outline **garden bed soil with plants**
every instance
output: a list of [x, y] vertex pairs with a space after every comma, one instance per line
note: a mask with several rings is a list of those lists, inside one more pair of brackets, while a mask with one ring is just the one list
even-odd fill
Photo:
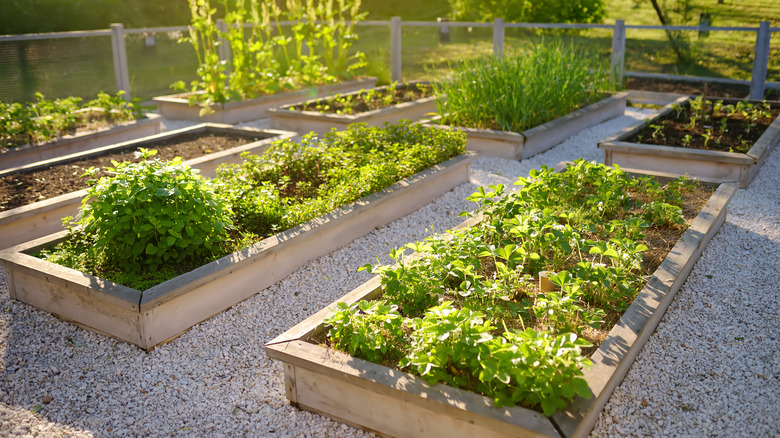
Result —
[[[376, 133], [351, 134], [364, 140], [378, 142], [376, 154], [358, 152], [365, 147], [347, 139], [343, 157], [362, 164], [362, 172], [350, 186], [336, 185], [336, 180], [327, 179], [320, 187], [333, 192], [334, 199], [358, 199], [319, 216], [310, 215], [324, 198], [317, 196], [297, 210], [290, 206], [280, 220], [285, 221], [288, 216], [315, 218], [280, 232], [273, 231], [268, 236], [256, 230], [257, 242], [227, 255], [208, 258], [206, 264], [143, 290], [135, 289], [36, 257], [41, 251], [73, 237], [68, 245], [79, 245], [83, 237], [64, 231], [1, 251], [0, 261], [6, 269], [11, 296], [91, 329], [148, 349], [175, 337], [193, 325], [214, 315], [278, 281], [308, 261], [335, 250], [379, 226], [412, 212], [454, 187], [468, 181], [471, 154], [463, 154], [465, 139], [456, 135], [444, 136], [434, 129], [418, 135], [426, 144], [388, 144]], [[352, 167], [341, 169], [321, 168], [314, 156], [328, 157], [329, 152], [287, 140], [274, 146], [269, 159], [274, 160], [283, 154], [285, 166], [281, 171], [297, 173], [303, 161], [317, 164], [308, 177], [319, 178], [320, 172], [338, 177], [352, 175]], [[253, 200], [233, 191], [229, 181], [242, 181], [257, 170], [266, 169], [260, 160], [249, 157], [239, 165], [221, 170], [218, 184], [227, 196], [238, 196], [231, 204], [232, 210], [250, 214], [256, 210], [244, 210]], [[377, 175], [379, 154], [386, 160], [398, 160], [394, 174], [406, 174], [424, 164], [423, 170], [374, 192], [361, 198], [351, 198], [343, 189], [360, 195], [366, 188], [385, 183], [385, 174]], [[102, 200], [103, 196], [114, 197], [108, 179], [93, 188], [103, 191], [90, 205], [89, 212], [112, 213], [113, 200]], [[283, 190], [306, 191], [305, 178], [299, 181], [278, 181]], [[411, 131], [424, 131], [422, 127], [408, 124], [403, 127], [392, 127], [408, 138]], [[153, 246], [176, 245], [172, 254], [184, 251], [178, 247], [179, 240], [167, 237]], [[261, 181], [255, 190], [262, 196], [271, 196], [272, 187]], [[83, 212], [82, 217], [110, 232], [113, 228]], [[233, 245], [226, 244], [225, 248], [241, 247], [246, 241], [229, 234]], [[111, 246], [128, 248], [123, 239], [106, 239]], [[168, 191], [150, 190], [153, 199], [169, 197]], [[265, 215], [273, 208], [265, 200], [256, 214]], [[146, 245], [146, 253], [134, 256], [146, 262], [154, 253]], [[246, 221], [237, 216], [232, 220], [236, 229]], [[119, 213], [135, 218], [137, 213], [130, 209]], [[133, 204], [142, 207], [146, 201], [133, 197]], [[124, 266], [130, 261], [122, 256], [117, 265]], [[128, 165], [122, 168], [132, 172], [137, 166]], [[445, 160], [431, 166], [427, 163], [431, 160]], [[170, 263], [159, 268], [178, 268]], [[150, 217], [150, 224], [163, 219]], [[163, 208], [158, 214], [165, 215], [169, 209]], [[115, 223], [126, 223], [118, 218]]]
[[152, 113], [147, 113], [145, 118], [130, 122], [125, 122], [117, 124], [91, 124], [72, 133], [61, 137], [56, 140], [40, 144], [27, 144], [0, 151], [0, 173], [9, 169], [19, 167], [63, 156], [86, 151], [109, 145], [127, 141], [156, 134], [162, 132], [162, 125], [160, 116]]
[[692, 176], [738, 182], [742, 188], [746, 188], [780, 139], [780, 105], [766, 103], [769, 108], [760, 113], [741, 108], [741, 105], [761, 106], [761, 102], [726, 99], [722, 101], [683, 97], [665, 107], [653, 118], [633, 125], [599, 143], [599, 147], [605, 151], [605, 164], [616, 164], [629, 169], [666, 172], [680, 175], [687, 174]]
[[379, 126], [385, 123], [393, 123], [403, 119], [414, 121], [437, 111], [430, 87], [422, 81], [398, 85], [391, 85], [318, 99], [310, 100], [302, 103], [287, 105], [269, 110], [272, 128], [301, 132], [314, 132], [321, 134], [333, 128], [342, 129], [353, 123], [366, 123], [372, 126]]
[[543, 124], [521, 132], [514, 132], [489, 129], [466, 128], [462, 127], [437, 124], [441, 116], [422, 121], [426, 126], [433, 126], [443, 129], [453, 129], [465, 132], [468, 138], [467, 148], [479, 154], [510, 159], [522, 160], [547, 150], [582, 130], [610, 119], [624, 114], [628, 92], [618, 92], [597, 102], [593, 103], [571, 113]]
[[192, 93], [177, 94], [157, 97], [153, 98], [153, 102], [157, 105], [157, 112], [166, 119], [233, 124], [251, 121], [269, 117], [270, 109], [315, 98], [324, 97], [338, 93], [345, 93], [362, 89], [375, 87], [376, 78], [365, 78], [327, 85], [307, 87], [299, 90], [280, 92], [248, 100], [218, 104], [211, 104], [210, 108], [214, 111], [209, 114], [201, 115], [201, 107], [197, 105], [190, 105], [189, 97]]
[[[338, 309], [350, 308], [360, 302], [378, 300], [384, 293], [383, 281], [377, 276], [265, 345], [266, 355], [282, 362], [287, 396], [293, 405], [386, 436], [481, 436], [494, 437], [525, 436], [550, 437], [583, 437], [589, 434], [610, 394], [623, 378], [638, 353], [655, 328], [707, 243], [717, 231], [725, 219], [727, 205], [736, 190], [735, 184], [720, 184], [715, 191], [702, 190], [686, 198], [687, 230], [673, 235], [663, 234], [647, 241], [657, 268], [634, 300], [606, 336], [590, 341], [601, 345], [589, 355], [592, 366], [582, 370], [590, 399], [576, 395], [568, 407], [558, 409], [549, 417], [521, 405], [496, 407], [492, 398], [440, 383], [432, 384], [426, 379], [380, 364], [373, 363], [333, 349], [322, 343]], [[482, 218], [478, 215], [461, 224], [460, 229], [478, 226]]]
[[236, 128], [228, 125], [202, 124], [104, 147], [0, 172], [0, 249], [62, 230], [61, 218], [75, 215], [90, 179], [82, 176], [90, 167], [101, 168], [97, 176], [107, 175], [105, 167], [112, 166], [112, 161], [134, 161], [133, 153], [141, 148], [158, 150], [157, 157], [164, 159], [181, 157], [193, 166], [199, 168], [203, 176], [213, 176], [219, 164], [237, 162], [244, 151], [261, 152], [273, 141], [293, 137], [295, 133], [273, 130], [259, 130], [248, 128]]

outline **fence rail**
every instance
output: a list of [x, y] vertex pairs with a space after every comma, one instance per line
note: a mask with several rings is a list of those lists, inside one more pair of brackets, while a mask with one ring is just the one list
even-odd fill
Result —
[[[624, 20], [616, 20], [616, 24], [544, 23], [508, 23], [499, 17], [492, 22], [460, 22], [443, 20], [435, 21], [403, 21], [399, 16], [388, 20], [368, 20], [351, 23], [360, 26], [385, 26], [390, 28], [390, 38], [391, 76], [393, 81], [402, 81], [402, 52], [403, 54], [402, 27], [437, 27], [442, 30], [459, 27], [474, 28], [493, 28], [493, 56], [503, 57], [506, 28], [534, 29], [612, 29], [611, 65], [621, 76], [626, 75], [638, 77], [668, 77], [668, 75], [624, 71], [626, 48], [626, 29], [633, 29], [675, 31], [692, 31], [707, 32], [711, 31], [752, 32], [756, 34], [756, 41], [753, 53], [753, 65], [750, 86], [750, 98], [759, 99], [763, 97], [767, 84], [767, 75], [771, 36], [772, 32], [780, 32], [780, 27], [770, 27], [768, 22], [760, 22], [758, 27], [686, 26], [632, 25], [625, 24]], [[125, 29], [122, 24], [111, 24], [111, 29], [15, 35], [0, 35], [0, 42], [15, 42], [67, 38], [104, 37], [110, 35], [116, 86], [117, 90], [124, 90], [126, 99], [131, 97], [131, 91], [125, 42], [125, 36], [130, 35], [188, 31], [188, 26], [177, 26]], [[223, 51], [219, 54], [226, 60], [230, 57], [229, 51]], [[284, 21], [280, 25], [290, 25], [294, 22]], [[698, 78], [705, 80], [713, 80], [718, 78]], [[736, 81], [732, 83], [749, 83], [745, 81]], [[254, 26], [251, 22], [243, 26]]]

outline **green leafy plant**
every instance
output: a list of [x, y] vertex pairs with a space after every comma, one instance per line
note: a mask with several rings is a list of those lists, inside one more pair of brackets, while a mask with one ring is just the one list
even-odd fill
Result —
[[246, 154], [242, 163], [217, 169], [218, 178], [204, 181], [178, 159], [167, 163], [151, 159], [151, 151], [142, 152], [140, 163], [115, 163], [112, 178], [102, 179], [94, 184], [82, 206], [83, 213], [72, 227], [70, 237], [56, 249], [44, 251], [41, 256], [49, 260], [142, 290], [247, 246], [261, 239], [312, 219], [388, 186], [399, 180], [465, 152], [465, 136], [461, 134], [404, 122], [382, 128], [356, 124], [343, 131], [331, 131], [322, 139], [310, 134], [299, 143], [287, 140], [274, 144], [261, 156]]
[[533, 45], [528, 49], [503, 58], [487, 58], [465, 61], [449, 67], [454, 71], [452, 75], [432, 84], [438, 113], [442, 115], [441, 122], [448, 125], [519, 132], [544, 123], [569, 113], [600, 98], [603, 92], [614, 89], [613, 76], [609, 66], [591, 49], [557, 42]]
[[96, 98], [81, 106], [82, 99], [77, 97], [49, 100], [40, 93], [36, 93], [37, 102], [17, 103], [0, 103], [0, 149], [6, 149], [26, 144], [41, 144], [72, 133], [81, 128], [88, 129], [100, 121], [112, 124], [142, 118], [145, 110], [138, 99], [128, 101], [123, 98], [124, 91], [120, 91], [114, 95], [101, 92]]
[[431, 87], [425, 83], [414, 83], [400, 84], [394, 82], [384, 87], [363, 90], [353, 93], [343, 94], [339, 93], [327, 98], [318, 99], [292, 106], [292, 110], [314, 111], [328, 113], [351, 115], [388, 107], [392, 105], [432, 96]]
[[212, 256], [218, 253], [222, 242], [227, 240], [227, 229], [231, 224], [229, 207], [213, 190], [209, 182], [201, 178], [196, 171], [183, 164], [180, 158], [167, 162], [150, 159], [157, 151], [141, 149], [137, 154], [143, 161], [116, 163], [114, 168], [109, 168], [111, 175], [94, 182], [83, 201], [79, 218], [72, 223], [72, 230], [81, 236], [81, 243], [87, 244], [106, 267], [115, 267], [132, 272], [152, 271], [169, 264], [191, 263], [199, 258]]
[[740, 100], [734, 104], [727, 104], [720, 100], [710, 100], [700, 96], [688, 100], [682, 105], [672, 106], [673, 111], [667, 115], [647, 123], [647, 127], [640, 130], [628, 140], [653, 144], [677, 146], [703, 149], [746, 153], [754, 142], [758, 139], [780, 113], [778, 109], [765, 102], [755, 103]]
[[[202, 105], [202, 114], [212, 111], [210, 104], [247, 99], [288, 89], [295, 89], [309, 85], [319, 85], [351, 78], [356, 70], [366, 65], [363, 53], [350, 53], [352, 43], [357, 39], [352, 23], [366, 15], [359, 12], [361, 0], [286, 0], [284, 12], [274, 0], [253, 1], [241, 0], [218, 0], [225, 13], [225, 28], [219, 29], [215, 17], [217, 9], [212, 6], [210, 0], [188, 0], [191, 14], [189, 36], [180, 40], [190, 43], [195, 50], [199, 66], [197, 71], [198, 79], [191, 82], [189, 87], [179, 80], [172, 85], [174, 89], [192, 92], [189, 103]], [[293, 22], [289, 31], [281, 24], [283, 17]], [[220, 57], [220, 50], [229, 51], [230, 57]]]
[[384, 357], [395, 358], [400, 356], [401, 346], [405, 341], [405, 336], [401, 326], [403, 319], [397, 310], [397, 306], [389, 304], [384, 300], [376, 301], [361, 301], [351, 306], [338, 302], [338, 311], [326, 321], [331, 327], [328, 336], [339, 341], [333, 347], [346, 351], [355, 356], [371, 361], [377, 361]]
[[[649, 249], [643, 241], [650, 230], [672, 230], [681, 217], [679, 207], [668, 202], [682, 203], [692, 184], [683, 178], [664, 185], [648, 177], [633, 179], [618, 169], [579, 160], [559, 174], [546, 166], [517, 181], [520, 188], [509, 194], [502, 185], [480, 188], [468, 198], [478, 203], [481, 220], [472, 227], [438, 235], [390, 252], [395, 265], [367, 265], [362, 268], [379, 275], [382, 287], [381, 307], [396, 309], [403, 333], [393, 338], [393, 356], [382, 354], [375, 340], [364, 333], [387, 333], [382, 324], [366, 328], [368, 316], [354, 315], [357, 337], [350, 336], [348, 320], [358, 306], [337, 305], [329, 336], [330, 345], [355, 351], [371, 350], [376, 362], [389, 364], [427, 379], [431, 383], [444, 383], [492, 397], [496, 406], [519, 404], [540, 409], [546, 416], [567, 405], [575, 395], [591, 396], [580, 369], [590, 364], [582, 349], [591, 347], [590, 332], [609, 329], [602, 326], [625, 310], [644, 285], [648, 273], [644, 253]], [[542, 290], [535, 280], [541, 271], [554, 271], [546, 274], [555, 288]]]

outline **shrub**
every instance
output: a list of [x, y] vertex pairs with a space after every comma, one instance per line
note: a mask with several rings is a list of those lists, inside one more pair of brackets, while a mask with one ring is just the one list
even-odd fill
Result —
[[149, 158], [157, 152], [142, 149], [135, 155], [143, 161], [117, 163], [109, 170], [114, 175], [101, 178], [92, 185], [83, 201], [80, 216], [73, 224], [77, 226], [106, 265], [134, 272], [145, 270], [153, 271], [164, 265], [186, 263], [215, 254], [219, 249], [221, 241], [226, 240], [230, 217], [225, 203], [214, 193], [209, 182], [198, 175], [197, 171], [183, 164], [180, 158], [167, 162]]

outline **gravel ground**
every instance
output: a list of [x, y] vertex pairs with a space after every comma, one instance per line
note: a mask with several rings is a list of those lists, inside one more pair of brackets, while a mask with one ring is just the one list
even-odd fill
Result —
[[[459, 224], [458, 212], [472, 208], [464, 199], [479, 185], [500, 183], [511, 184], [518, 175], [526, 175], [530, 169], [580, 157], [601, 162], [603, 156], [595, 142], [648, 115], [647, 111], [629, 109], [625, 115], [584, 131], [551, 150], [523, 162], [480, 157], [473, 163], [471, 183], [463, 184], [418, 211], [377, 230], [342, 249], [307, 264], [282, 281], [184, 333], [181, 337], [148, 353], [59, 320], [32, 307], [9, 299], [4, 272], [0, 268], [0, 436], [191, 436], [358, 437], [370, 434], [288, 406], [284, 394], [281, 366], [264, 356], [264, 343], [367, 280], [368, 275], [355, 269], [396, 247]], [[731, 205], [726, 223], [709, 245], [658, 329], [601, 415], [593, 436], [780, 436], [780, 421], [776, 407], [780, 401], [780, 330], [777, 274], [780, 270], [780, 232], [777, 227], [780, 214], [780, 155], [777, 151], [748, 190], [741, 190]]]

